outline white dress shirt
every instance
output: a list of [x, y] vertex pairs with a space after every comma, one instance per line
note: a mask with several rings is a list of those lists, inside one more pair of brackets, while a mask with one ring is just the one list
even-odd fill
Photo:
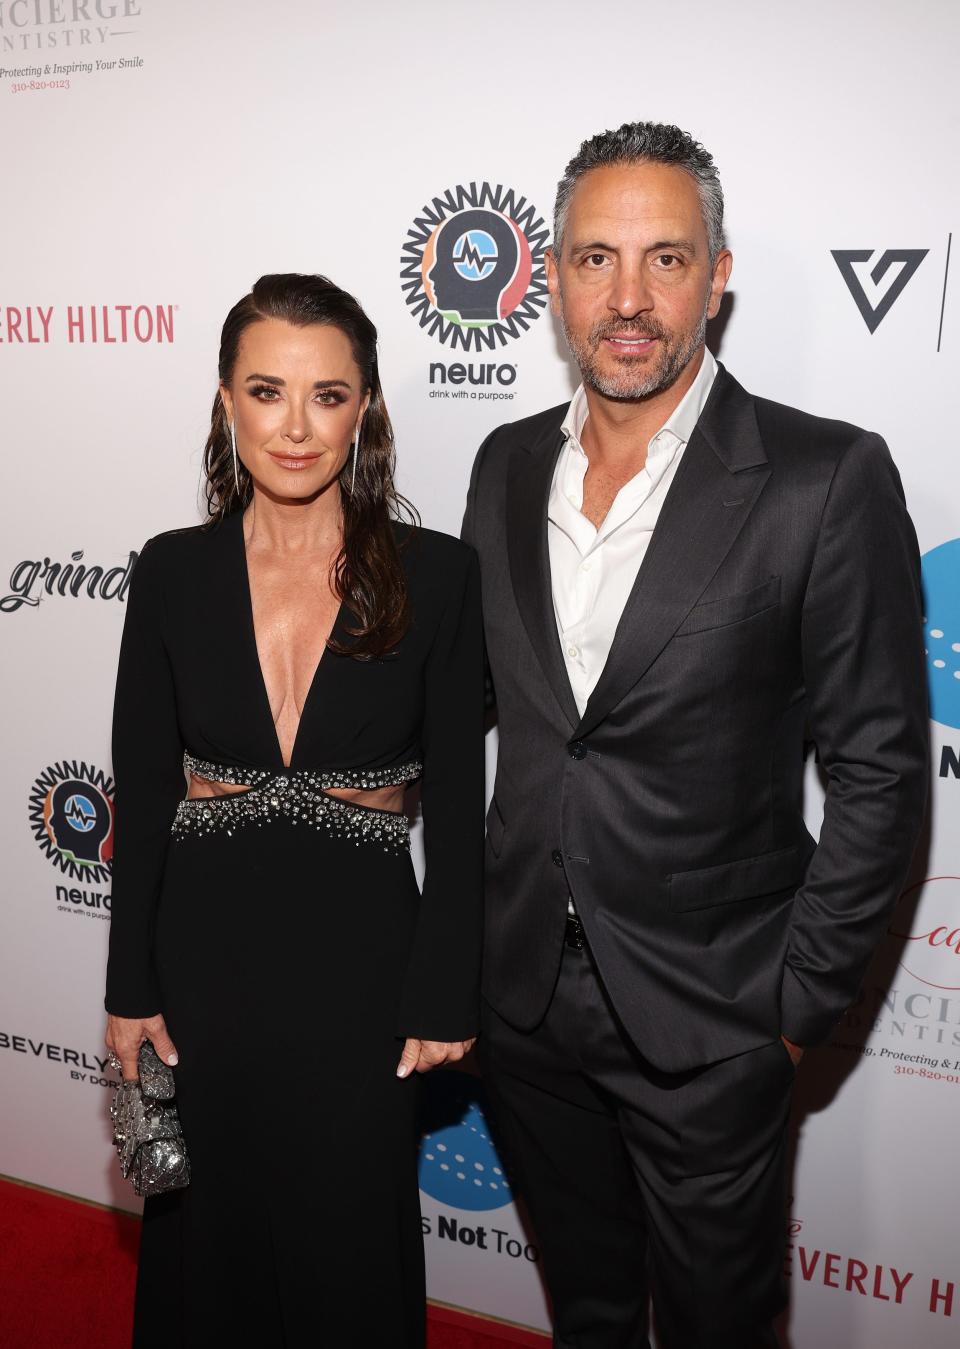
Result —
[[606, 661], [627, 599], [632, 588], [684, 450], [703, 409], [717, 372], [717, 363], [707, 350], [694, 382], [663, 427], [649, 441], [645, 467], [620, 489], [598, 531], [581, 511], [588, 458], [579, 441], [589, 412], [582, 384], [575, 393], [561, 428], [566, 441], [556, 465], [548, 502], [548, 542], [554, 610], [570, 684], [581, 717]]

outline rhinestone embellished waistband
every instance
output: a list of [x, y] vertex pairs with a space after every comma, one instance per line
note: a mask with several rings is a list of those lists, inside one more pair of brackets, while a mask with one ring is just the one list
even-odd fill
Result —
[[337, 838], [379, 844], [386, 852], [409, 849], [409, 822], [405, 814], [358, 805], [327, 794], [332, 787], [367, 790], [410, 783], [420, 775], [423, 766], [414, 761], [383, 769], [357, 770], [301, 770], [276, 773], [270, 770], [238, 768], [204, 761], [188, 753], [183, 756], [186, 772], [211, 782], [247, 787], [246, 791], [223, 796], [185, 799], [180, 802], [170, 831], [175, 839], [204, 834], [225, 833], [231, 837], [237, 829], [283, 820], [320, 829]]
[[359, 789], [373, 789], [403, 785], [415, 781], [422, 773], [422, 765], [415, 761], [379, 769], [350, 770], [283, 770], [279, 774], [267, 769], [243, 768], [218, 764], [201, 759], [186, 752], [183, 761], [186, 772], [212, 782], [251, 787], [260, 787], [272, 780], [286, 784], [298, 784], [320, 792], [334, 788]]

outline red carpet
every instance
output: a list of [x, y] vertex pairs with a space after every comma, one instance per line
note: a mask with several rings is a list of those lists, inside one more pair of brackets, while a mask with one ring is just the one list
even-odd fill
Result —
[[[0, 1179], [0, 1346], [4, 1349], [129, 1349], [139, 1225], [139, 1219]], [[500, 1349], [520, 1345], [543, 1349], [548, 1339], [442, 1307], [429, 1308], [428, 1349]]]

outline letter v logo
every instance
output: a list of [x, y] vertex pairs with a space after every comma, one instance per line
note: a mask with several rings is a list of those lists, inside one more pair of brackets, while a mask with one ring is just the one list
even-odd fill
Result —
[[[869, 299], [862, 281], [854, 270], [854, 263], [869, 262], [876, 250], [857, 249], [853, 250], [831, 250], [832, 255], [870, 333], [874, 333], [919, 267], [929, 249], [889, 249], [883, 252], [869, 274], [877, 301], [874, 305]], [[880, 283], [887, 274], [892, 264], [898, 262], [903, 264], [884, 291], [880, 293]]]

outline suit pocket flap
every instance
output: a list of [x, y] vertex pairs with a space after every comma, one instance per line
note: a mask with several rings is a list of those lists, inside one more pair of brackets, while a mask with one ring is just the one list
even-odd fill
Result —
[[763, 855], [711, 867], [674, 873], [669, 876], [671, 906], [678, 911], [690, 911], [779, 892], [799, 885], [805, 870], [805, 857], [797, 845]]
[[734, 595], [717, 598], [694, 606], [676, 632], [674, 636], [684, 636], [733, 624], [754, 616], [777, 604], [780, 596], [780, 576], [770, 578], [750, 591]]
[[505, 830], [505, 825], [495, 797], [492, 797], [486, 818], [486, 824], [487, 838], [495, 856], [499, 856]]

